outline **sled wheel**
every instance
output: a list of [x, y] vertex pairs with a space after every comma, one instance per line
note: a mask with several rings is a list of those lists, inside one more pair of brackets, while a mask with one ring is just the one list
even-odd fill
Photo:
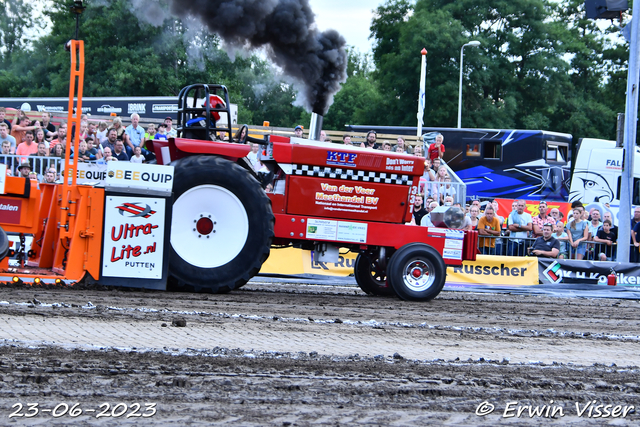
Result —
[[227, 292], [243, 285], [258, 272], [269, 255], [271, 241], [274, 235], [274, 218], [269, 199], [258, 183], [245, 169], [230, 161], [215, 156], [192, 156], [175, 161], [174, 196], [171, 229], [171, 249], [169, 269], [172, 285], [191, 290], [218, 293]]
[[384, 296], [396, 296], [395, 292], [391, 286], [387, 283], [387, 279], [385, 271], [379, 264], [377, 259], [371, 257], [365, 254], [359, 254], [356, 259], [354, 269], [354, 274], [358, 285], [362, 291], [369, 295]]
[[0, 226], [0, 261], [2, 261], [7, 255], [9, 251], [9, 242], [8, 237], [5, 231]]
[[405, 300], [414, 301], [428, 301], [436, 297], [444, 286], [446, 275], [446, 267], [441, 255], [431, 246], [420, 243], [411, 243], [400, 248], [390, 259], [387, 273], [389, 282], [399, 297]]

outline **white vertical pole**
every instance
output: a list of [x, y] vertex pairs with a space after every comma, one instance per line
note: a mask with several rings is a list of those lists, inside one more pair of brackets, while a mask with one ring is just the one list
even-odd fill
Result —
[[461, 128], [461, 122], [462, 100], [462, 94], [463, 72], [463, 51], [466, 44], [464, 44], [461, 48], [460, 58], [460, 62], [459, 85], [459, 92], [458, 109], [457, 128]]
[[426, 81], [426, 59], [427, 51], [424, 47], [421, 52], [422, 57], [421, 62], [421, 68], [420, 85], [418, 101], [417, 128], [417, 136], [420, 137], [422, 133], [422, 129], [424, 122], [425, 93]]
[[638, 97], [640, 70], [640, 55], [638, 51], [638, 28], [640, 24], [640, 14], [636, 18], [634, 9], [631, 24], [631, 36], [629, 60], [625, 115], [623, 168], [621, 178], [619, 218], [618, 253], [618, 261], [627, 262], [629, 258], [629, 250], [637, 250], [637, 248], [630, 249], [631, 200], [633, 186], [634, 168], [634, 160], [636, 148], [636, 132], [638, 112]]

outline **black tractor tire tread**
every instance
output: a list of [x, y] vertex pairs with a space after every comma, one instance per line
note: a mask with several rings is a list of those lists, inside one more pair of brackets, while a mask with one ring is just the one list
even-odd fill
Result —
[[[274, 236], [275, 219], [271, 207], [271, 201], [259, 184], [246, 169], [233, 162], [217, 156], [195, 155], [180, 159], [171, 164], [175, 167], [174, 182], [174, 200], [178, 200], [181, 194], [196, 186], [209, 184], [221, 186], [232, 192], [242, 203], [249, 217], [249, 233], [246, 243], [238, 256], [225, 266], [208, 269], [195, 267], [180, 258], [171, 245], [171, 251], [169, 272], [170, 276], [169, 284], [171, 288], [198, 292], [225, 293], [243, 286], [260, 271], [261, 266], [269, 256], [271, 243]], [[242, 259], [247, 260], [248, 265], [240, 269], [234, 267], [234, 272], [228, 273], [228, 265]]]
[[[446, 266], [441, 255], [435, 248], [423, 243], [410, 243], [397, 250], [390, 258], [387, 270], [387, 276], [390, 284], [401, 299], [409, 301], [429, 301], [437, 296], [443, 288], [446, 280]], [[403, 279], [403, 269], [407, 262], [413, 258], [424, 258], [431, 262], [434, 266], [436, 279], [433, 285], [429, 289], [418, 292], [407, 288]]]
[[9, 242], [8, 237], [5, 231], [0, 226], [0, 261], [1, 261], [8, 255], [9, 251]]
[[363, 254], [359, 254], [356, 259], [354, 267], [354, 274], [357, 283], [361, 290], [368, 295], [379, 296], [396, 296], [394, 289], [389, 285], [385, 283], [384, 284], [372, 277], [371, 272], [371, 259], [369, 255]]

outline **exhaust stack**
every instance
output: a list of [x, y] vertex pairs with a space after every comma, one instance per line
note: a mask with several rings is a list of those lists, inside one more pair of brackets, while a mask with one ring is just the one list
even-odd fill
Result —
[[309, 140], [320, 140], [320, 133], [322, 129], [323, 120], [323, 116], [312, 111], [309, 132]]

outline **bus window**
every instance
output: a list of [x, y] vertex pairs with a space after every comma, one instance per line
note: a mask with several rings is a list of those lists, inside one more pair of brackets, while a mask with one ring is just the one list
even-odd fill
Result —
[[501, 160], [501, 155], [502, 141], [482, 141], [483, 149], [483, 157], [486, 159], [492, 159]]
[[551, 141], [547, 141], [546, 153], [545, 157], [546, 161], [566, 163], [568, 158], [568, 145]]
[[473, 142], [473, 143], [466, 144], [466, 149], [465, 153], [467, 157], [480, 157], [481, 155], [481, 143], [477, 142]]
[[[640, 178], [634, 178], [633, 183], [633, 187], [631, 205], [640, 205]], [[620, 200], [621, 182], [621, 176], [619, 176], [617, 182], [617, 187], [616, 196], [617, 200]]]

